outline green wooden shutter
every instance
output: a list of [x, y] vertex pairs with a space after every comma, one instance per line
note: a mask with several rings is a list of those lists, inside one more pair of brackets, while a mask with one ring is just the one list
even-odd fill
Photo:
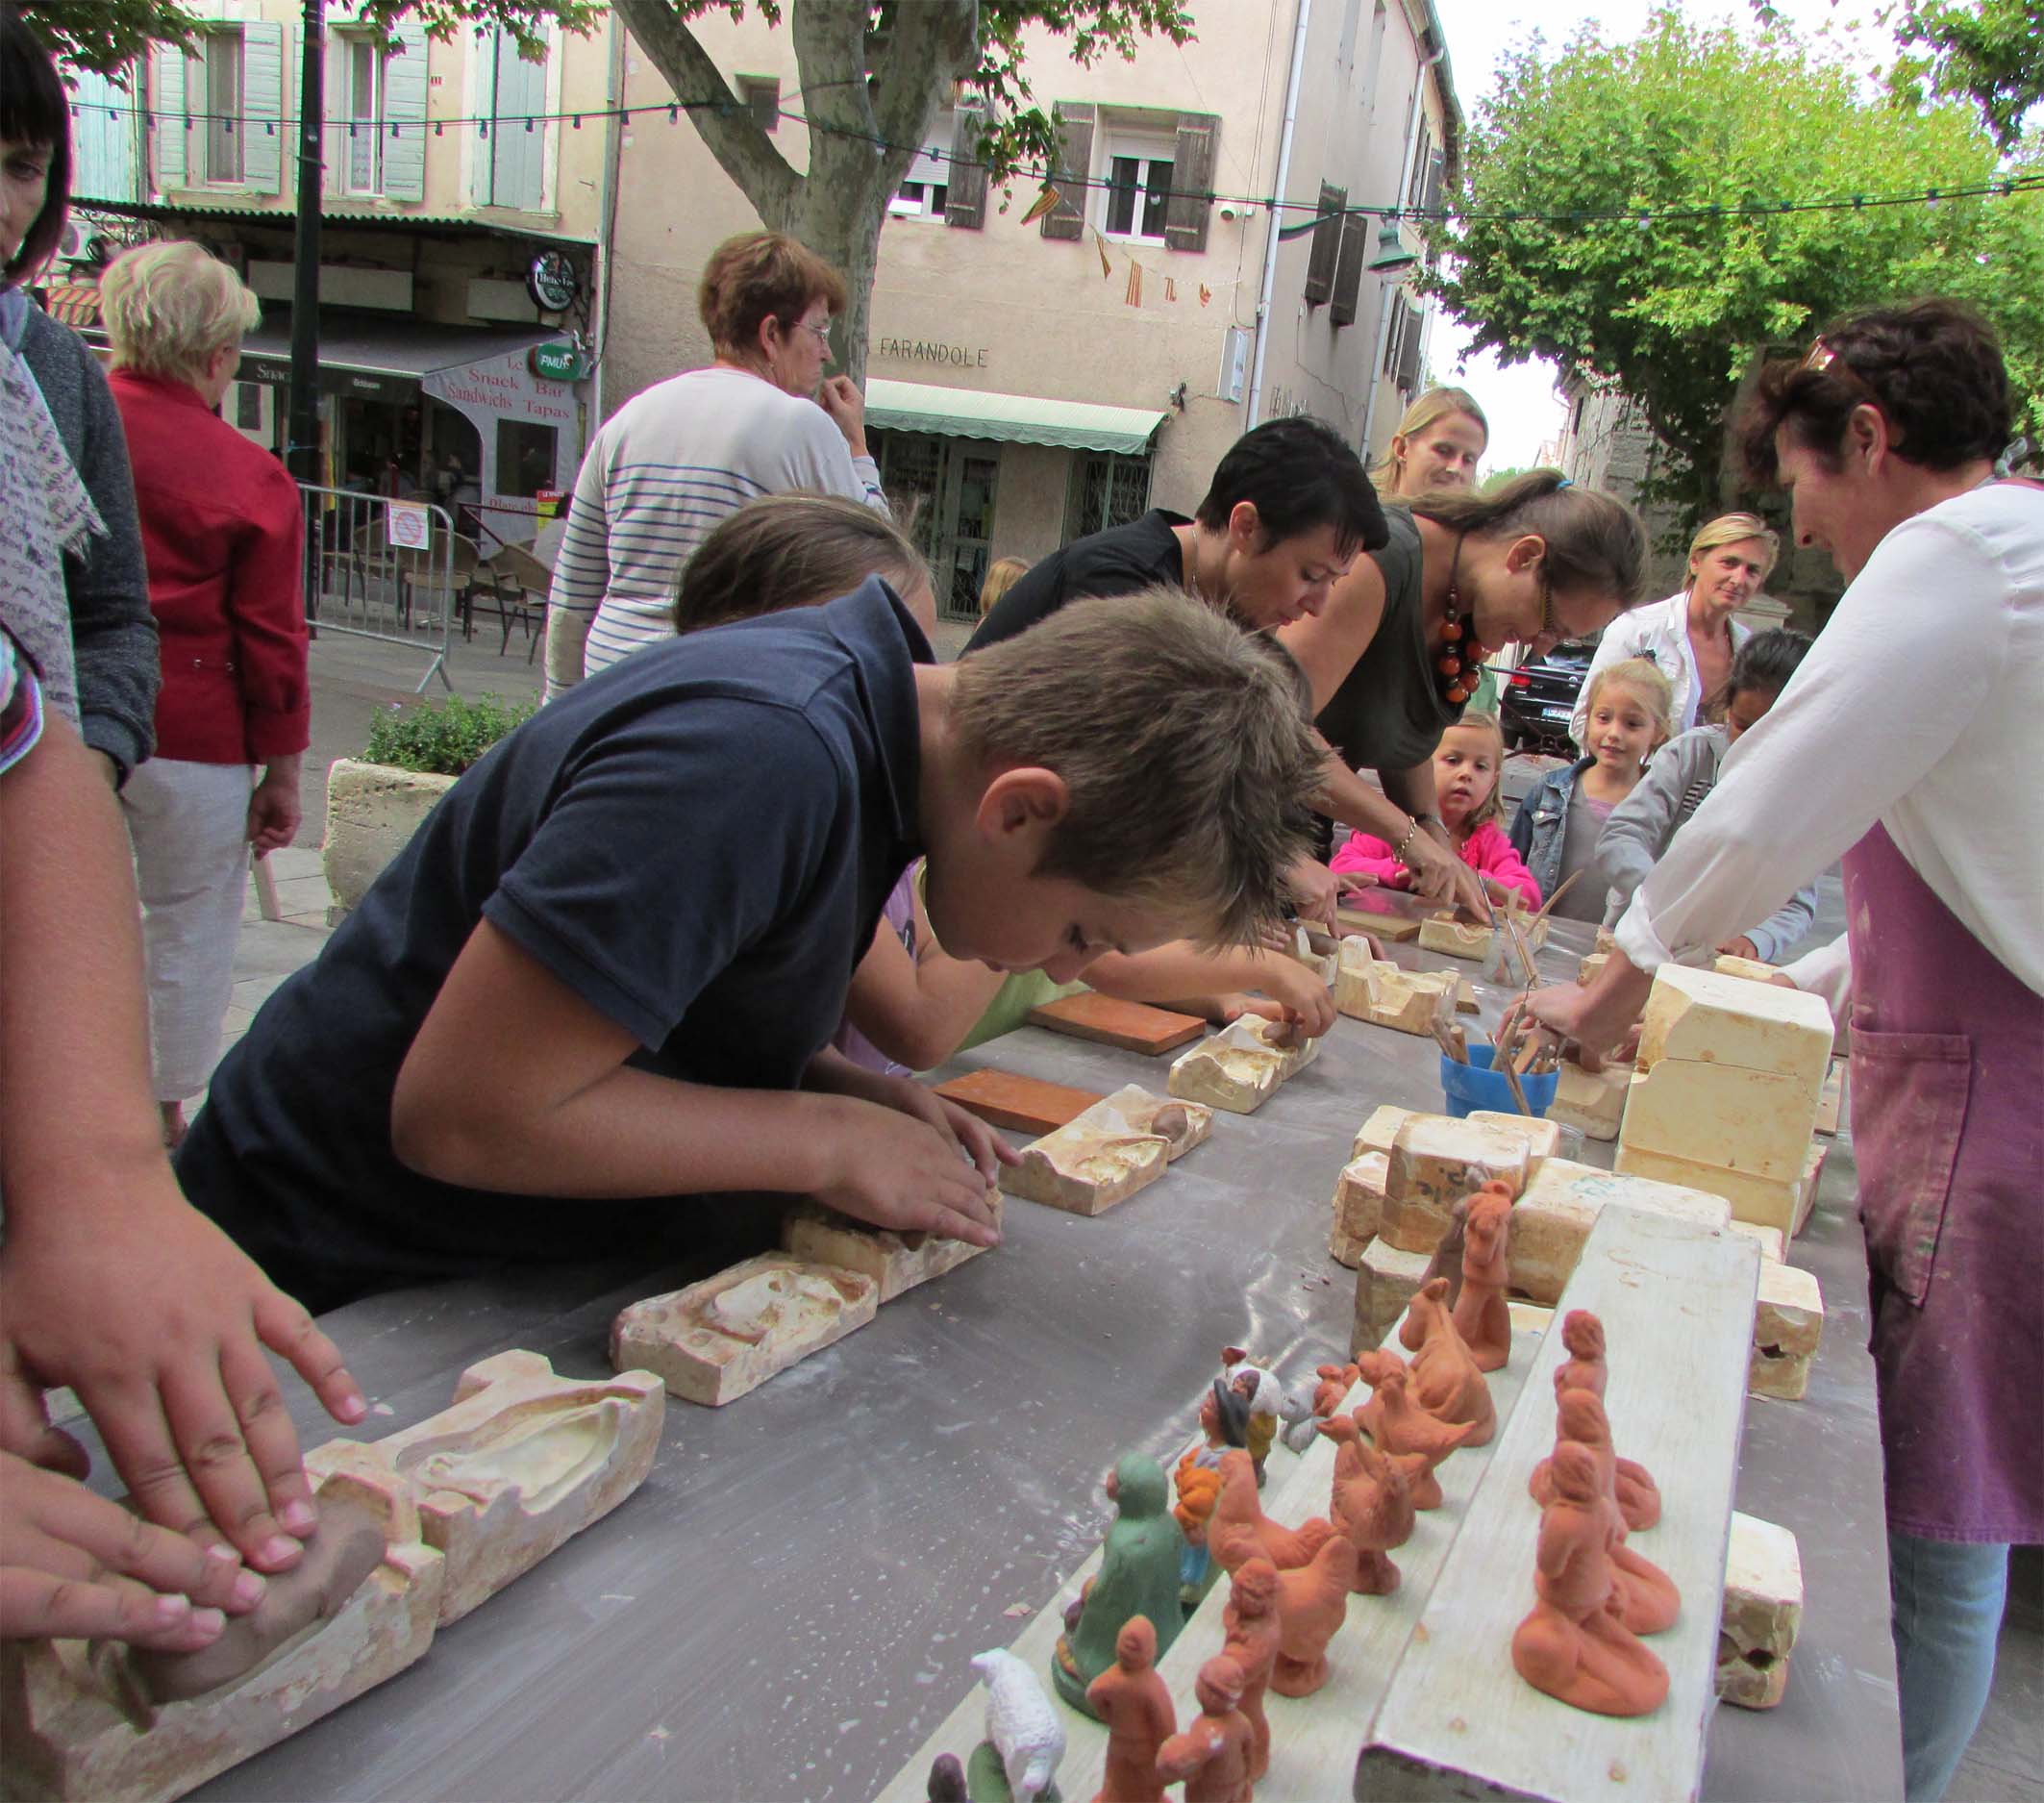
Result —
[[955, 114], [950, 162], [946, 169], [947, 190], [945, 221], [949, 227], [978, 230], [984, 228], [988, 171], [978, 159], [978, 140], [985, 115], [979, 109], [960, 105]]
[[1314, 230], [1303, 295], [1309, 305], [1323, 305], [1332, 297], [1340, 233], [1339, 215], [1347, 203], [1347, 191], [1323, 183], [1320, 189], [1317, 211], [1319, 221]]
[[1340, 221], [1335, 258], [1335, 266], [1330, 311], [1330, 323], [1336, 328], [1353, 324], [1357, 316], [1360, 278], [1370, 221], [1367, 215], [1359, 213], [1345, 213]]
[[384, 92], [383, 192], [387, 199], [417, 204], [425, 199], [425, 149], [427, 133], [428, 42], [424, 28], [408, 18], [394, 27], [398, 45], [385, 61]]
[[[492, 119], [486, 156], [478, 156], [479, 203], [537, 213], [544, 206], [544, 163], [546, 141], [546, 63], [526, 61], [519, 54], [515, 38], [500, 29], [494, 44]], [[529, 132], [525, 123], [529, 118], [535, 121]]]
[[282, 25], [258, 19], [242, 27], [242, 116], [238, 126], [243, 135], [242, 161], [244, 185], [252, 191], [269, 194], [280, 193], [284, 138]]
[[155, 169], [157, 189], [163, 192], [187, 186], [187, 144], [186, 52], [177, 45], [159, 46], [153, 53], [151, 84], [155, 131]]

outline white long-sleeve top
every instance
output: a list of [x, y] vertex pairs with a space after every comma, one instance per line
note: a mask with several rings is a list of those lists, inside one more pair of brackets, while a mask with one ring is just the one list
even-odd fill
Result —
[[[2044, 992], [2044, 490], [2005, 484], [1983, 486], [1917, 514], [1889, 533], [1851, 587], [1774, 708], [1730, 750], [1715, 789], [1643, 884], [1615, 932], [1619, 946], [1635, 966], [1651, 970], [1687, 946], [1715, 943], [1776, 908], [1881, 822], [1911, 866], [1980, 942], [2032, 990]], [[1838, 952], [1812, 954], [1834, 976]]]
[[886, 513], [876, 463], [870, 457], [853, 458], [841, 431], [821, 406], [746, 371], [713, 366], [684, 372], [637, 394], [602, 426], [584, 458], [554, 569], [546, 626], [547, 695], [549, 699], [642, 645], [673, 637], [673, 608], [681, 571], [704, 538], [728, 515], [760, 495], [801, 490], [844, 496]]
[[[1677, 736], [1695, 727], [1705, 698], [1688, 632], [1688, 591], [1683, 590], [1658, 603], [1643, 606], [1622, 615], [1604, 631], [1585, 676], [1570, 724], [1571, 738], [1585, 751], [1589, 698], [1596, 675], [1611, 664], [1641, 657], [1655, 663], [1672, 686], [1672, 733]], [[1752, 637], [1752, 629], [1733, 620], [1731, 629], [1733, 651]]]

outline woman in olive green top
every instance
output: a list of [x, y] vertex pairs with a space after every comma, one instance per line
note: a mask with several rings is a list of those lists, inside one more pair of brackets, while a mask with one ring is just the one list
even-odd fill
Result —
[[[1435, 807], [1431, 757], [1443, 730], [1462, 715], [1476, 657], [1510, 641], [1530, 644], [1537, 656], [1563, 639], [1597, 632], [1638, 600], [1642, 585], [1647, 538], [1636, 513], [1608, 495], [1574, 487], [1556, 470], [1530, 473], [1485, 494], [1438, 489], [1385, 508], [1390, 541], [1359, 557], [1322, 613], [1284, 628], [1279, 636], [1312, 682], [1319, 729], [1333, 749], [1322, 811], [1394, 845], [1421, 893], [1483, 912], [1477, 877], [1458, 859]], [[1353, 773], [1359, 767], [1377, 771], [1383, 792]]]

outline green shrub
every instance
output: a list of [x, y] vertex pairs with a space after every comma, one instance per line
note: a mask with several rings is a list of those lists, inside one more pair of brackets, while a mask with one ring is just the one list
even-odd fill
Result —
[[460, 695], [378, 714], [372, 723], [364, 755], [367, 761], [421, 773], [460, 776], [481, 758], [487, 749], [536, 712], [537, 702], [508, 703], [498, 695], [486, 693], [471, 701]]

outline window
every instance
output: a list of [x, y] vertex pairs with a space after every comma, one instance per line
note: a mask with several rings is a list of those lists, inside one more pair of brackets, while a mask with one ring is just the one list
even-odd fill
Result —
[[243, 182], [245, 123], [242, 113], [242, 36], [237, 30], [206, 32], [188, 62], [187, 89], [205, 114], [202, 131], [191, 134], [199, 141], [200, 166], [190, 172], [193, 181], [211, 185], [237, 185]]
[[1103, 231], [1107, 236], [1163, 243], [1165, 213], [1171, 188], [1173, 165], [1171, 151], [1135, 142], [1110, 140], [1105, 170]]
[[385, 134], [385, 58], [374, 39], [350, 35], [339, 45], [344, 62], [343, 114], [348, 129], [342, 156], [343, 192], [372, 196], [382, 192], [382, 149]]
[[1134, 457], [1113, 453], [1090, 454], [1075, 463], [1070, 484], [1064, 536], [1064, 542], [1139, 518], [1148, 508], [1152, 462], [1147, 454]]
[[736, 80], [737, 92], [762, 132], [772, 134], [776, 132], [780, 118], [780, 80], [776, 77], [739, 76]]
[[498, 494], [532, 499], [542, 489], [553, 488], [560, 433], [554, 426], [503, 418], [497, 422], [495, 481]]
[[934, 119], [930, 132], [894, 196], [889, 200], [889, 214], [898, 217], [943, 221], [949, 197], [950, 167], [949, 153], [956, 132], [956, 115], [948, 110]]

